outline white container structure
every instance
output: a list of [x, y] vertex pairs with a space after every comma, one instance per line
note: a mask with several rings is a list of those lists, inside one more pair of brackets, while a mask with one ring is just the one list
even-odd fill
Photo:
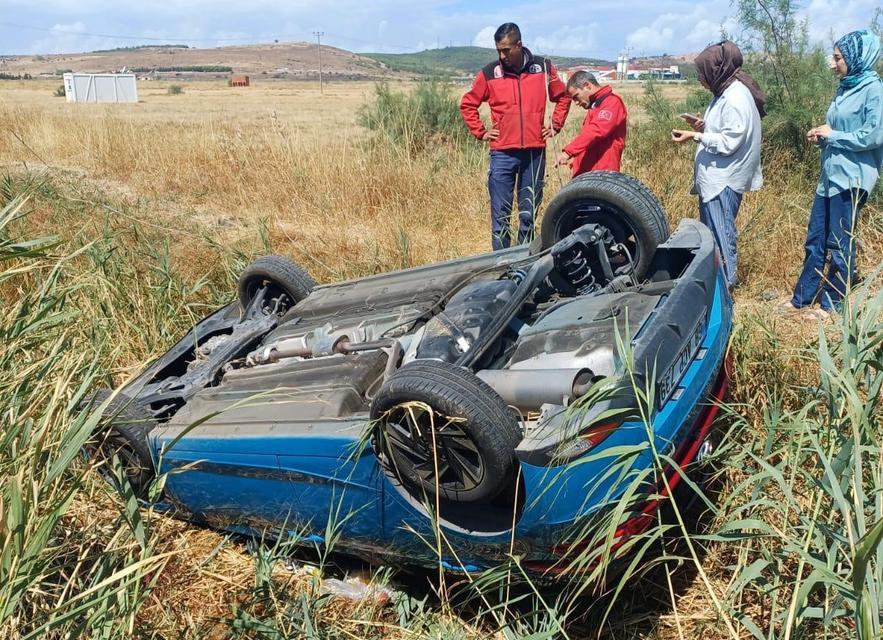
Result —
[[93, 103], [102, 102], [138, 102], [137, 96], [136, 79], [134, 74], [101, 74], [65, 73], [63, 76], [65, 93], [67, 102], [89, 102]]

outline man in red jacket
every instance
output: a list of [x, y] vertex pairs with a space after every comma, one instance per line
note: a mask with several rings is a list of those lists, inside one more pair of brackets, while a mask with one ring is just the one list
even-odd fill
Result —
[[[498, 28], [494, 36], [499, 60], [486, 65], [475, 77], [472, 87], [462, 98], [460, 108], [462, 116], [470, 131], [476, 138], [490, 143], [490, 164], [488, 183], [491, 205], [492, 248], [496, 250], [510, 246], [510, 221], [513, 204], [513, 190], [518, 186], [519, 226], [518, 243], [530, 242], [533, 231], [534, 214], [541, 201], [545, 169], [545, 141], [563, 128], [571, 100], [551, 61], [543, 57], [538, 57], [522, 46], [520, 30], [514, 23], [505, 23]], [[478, 109], [482, 102], [489, 102], [492, 126], [488, 131], [480, 117]], [[550, 128], [545, 123], [547, 97], [556, 104]]]
[[566, 165], [571, 166], [573, 178], [588, 171], [620, 171], [621, 159], [625, 144], [627, 125], [627, 110], [621, 98], [613, 92], [609, 85], [600, 86], [595, 76], [589, 72], [578, 71], [567, 82], [567, 91], [570, 97], [587, 111], [586, 117], [579, 133], [562, 151], [557, 161], [557, 166]]

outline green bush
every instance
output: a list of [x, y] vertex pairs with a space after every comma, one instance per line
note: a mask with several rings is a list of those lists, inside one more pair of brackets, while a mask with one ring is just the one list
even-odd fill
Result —
[[53, 93], [54, 97], [65, 97], [66, 95], [65, 88], [63, 84], [59, 85]]
[[409, 94], [392, 91], [388, 83], [383, 82], [376, 85], [374, 99], [359, 112], [359, 124], [382, 135], [391, 143], [403, 147], [410, 153], [414, 154], [435, 146], [463, 146], [468, 143], [470, 137], [459, 111], [459, 102], [448, 85], [438, 80], [432, 80], [419, 83], [414, 91]]
[[173, 84], [168, 87], [167, 92], [168, 95], [180, 95], [184, 93], [183, 87], [177, 84]]
[[836, 78], [827, 67], [827, 57], [831, 53], [810, 45], [806, 21], [798, 17], [799, 6], [792, 0], [778, 0], [768, 5], [756, 0], [740, 0], [738, 4], [739, 17], [745, 40], [742, 45], [746, 60], [745, 68], [758, 82], [767, 94], [767, 117], [764, 121], [764, 137], [767, 144], [787, 150], [798, 160], [815, 170], [818, 156], [816, 147], [805, 142], [805, 132], [814, 126], [824, 122], [826, 112], [837, 86]]

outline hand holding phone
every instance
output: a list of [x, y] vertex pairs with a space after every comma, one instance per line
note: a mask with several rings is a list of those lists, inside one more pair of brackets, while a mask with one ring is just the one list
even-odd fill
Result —
[[682, 113], [678, 116], [687, 122], [691, 127], [695, 131], [702, 132], [704, 129], [704, 120], [700, 117], [696, 115], [688, 113]]

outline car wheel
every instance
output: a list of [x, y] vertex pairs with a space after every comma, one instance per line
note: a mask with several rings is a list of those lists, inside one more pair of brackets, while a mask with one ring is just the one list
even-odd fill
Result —
[[[155, 470], [147, 435], [156, 424], [151, 415], [146, 409], [135, 404], [132, 399], [118, 393], [105, 408], [98, 428], [92, 438], [85, 446], [87, 454], [101, 462], [98, 471], [110, 484], [114, 484], [114, 479], [110, 466], [111, 459], [116, 456], [122, 465], [129, 483], [137, 497], [146, 498], [150, 484], [155, 476]], [[112, 395], [112, 390], [99, 390], [83, 403], [83, 409], [96, 409]]]
[[262, 295], [261, 308], [266, 314], [282, 315], [297, 303], [308, 296], [316, 284], [310, 275], [299, 265], [284, 256], [265, 256], [257, 259], [248, 266], [239, 277], [238, 286], [239, 301], [243, 309], [247, 309], [252, 302], [258, 295]]
[[518, 422], [501, 397], [485, 383], [468, 370], [443, 362], [426, 360], [413, 362], [401, 368], [386, 380], [372, 401], [371, 416], [375, 424], [374, 445], [382, 463], [415, 497], [434, 496], [457, 503], [484, 503], [493, 500], [513, 477], [516, 466], [514, 451], [522, 436]]
[[635, 266], [635, 275], [639, 279], [644, 277], [657, 246], [669, 237], [669, 225], [664, 209], [652, 192], [637, 179], [617, 172], [599, 171], [580, 175], [561, 189], [548, 205], [541, 224], [538, 245], [533, 248], [535, 253], [546, 250], [584, 224], [594, 223], [609, 229], [615, 240], [625, 246]]

